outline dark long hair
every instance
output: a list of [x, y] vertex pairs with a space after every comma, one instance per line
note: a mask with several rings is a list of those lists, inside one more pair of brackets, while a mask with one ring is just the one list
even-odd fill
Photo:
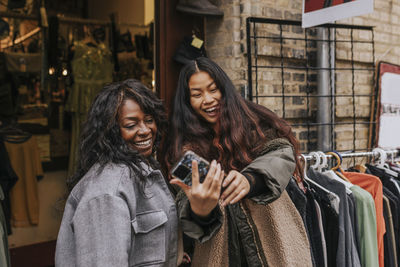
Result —
[[[69, 190], [84, 176], [96, 162], [102, 167], [109, 163], [123, 164], [129, 167], [131, 175], [135, 174], [142, 180], [144, 179], [140, 162], [147, 160], [137, 151], [131, 148], [123, 139], [120, 132], [119, 120], [120, 110], [125, 101], [129, 99], [133, 100], [140, 106], [144, 113], [152, 116], [156, 122], [157, 128], [156, 140], [155, 144], [158, 145], [167, 127], [167, 120], [164, 107], [161, 101], [153, 93], [139, 81], [133, 79], [129, 79], [121, 82], [117, 82], [106, 85], [100, 93], [95, 98], [88, 113], [87, 120], [83, 128], [80, 139], [79, 156], [76, 172], [67, 182]], [[154, 164], [156, 162], [150, 158], [150, 163]]]
[[[296, 158], [296, 173], [301, 175], [298, 157], [298, 142], [286, 121], [280, 118], [273, 112], [265, 107], [246, 100], [238, 94], [232, 82], [224, 71], [215, 63], [209, 59], [202, 57], [195, 60], [183, 67], [180, 74], [170, 121], [170, 126], [167, 144], [169, 148], [165, 149], [165, 160], [168, 167], [181, 156], [184, 149], [188, 147], [208, 159], [214, 158], [221, 162], [224, 168], [239, 170], [246, 166], [257, 156], [256, 152], [258, 148], [255, 144], [261, 144], [269, 137], [264, 134], [265, 129], [272, 129], [277, 137], [284, 137], [293, 145]], [[218, 129], [216, 133], [212, 126], [193, 110], [190, 103], [190, 90], [188, 84], [192, 75], [202, 71], [207, 72], [214, 81], [217, 87], [221, 92], [221, 110]]]

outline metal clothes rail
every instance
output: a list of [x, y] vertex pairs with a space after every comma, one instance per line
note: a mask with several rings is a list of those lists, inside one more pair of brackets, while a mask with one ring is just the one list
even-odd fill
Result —
[[4, 11], [0, 11], [0, 17], [9, 18], [18, 18], [28, 20], [39, 20], [39, 16], [23, 14], [21, 13], [12, 12]]
[[[346, 153], [339, 153], [342, 158], [347, 158], [366, 157], [373, 157], [375, 158], [380, 157], [381, 153], [377, 151], [372, 151], [368, 152], [364, 152]], [[400, 154], [399, 150], [395, 149], [393, 150], [383, 150], [386, 155], [390, 154], [391, 155], [396, 156]], [[304, 158], [309, 161], [316, 160], [316, 157], [313, 155], [304, 155], [303, 153]], [[328, 158], [332, 158], [335, 156], [328, 154], [326, 155], [324, 155]]]
[[[89, 19], [73, 17], [68, 17], [60, 15], [57, 15], [57, 19], [58, 18], [60, 23], [71, 24], [98, 25], [107, 26], [111, 26], [111, 21], [103, 20]], [[33, 15], [29, 15], [20, 13], [5, 11], [0, 11], [0, 17], [9, 18], [16, 18], [28, 20], [35, 20], [39, 21], [40, 17], [41, 16]], [[118, 26], [134, 27], [143, 28], [147, 28], [151, 25], [148, 24], [146, 25], [142, 24], [128, 23], [117, 23]]]
[[[92, 19], [77, 18], [71, 17], [67, 17], [59, 15], [57, 15], [57, 17], [61, 23], [70, 24], [82, 24], [87, 25], [91, 24], [94, 25], [111, 26], [111, 21]], [[116, 23], [118, 27], [119, 26], [130, 27], [143, 28], [147, 28], [151, 25], [150, 24], [144, 25], [145, 24], [127, 23]]]

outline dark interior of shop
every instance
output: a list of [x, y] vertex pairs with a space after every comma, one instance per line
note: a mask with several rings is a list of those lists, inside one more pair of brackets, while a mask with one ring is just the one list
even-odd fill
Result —
[[[191, 35], [195, 29], [199, 37], [203, 34], [203, 19], [184, 15], [176, 16], [175, 1], [136, 0], [132, 1], [94, 1], [90, 0], [46, 1], [32, 0], [14, 1], [1, 1], [0, 12], [1, 36], [0, 69], [1, 88], [0, 93], [0, 121], [2, 176], [2, 203], [5, 233], [2, 240], [8, 239], [11, 266], [53, 266], [56, 239], [67, 192], [65, 180], [74, 171], [76, 150], [81, 124], [93, 98], [105, 84], [130, 78], [139, 80], [169, 104], [171, 100], [181, 62], [173, 60], [173, 56], [184, 35]], [[177, 24], [181, 30], [176, 31]]]

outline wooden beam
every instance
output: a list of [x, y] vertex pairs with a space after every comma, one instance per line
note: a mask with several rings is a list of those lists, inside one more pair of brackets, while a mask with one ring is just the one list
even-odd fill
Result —
[[204, 39], [204, 18], [181, 13], [176, 11], [176, 6], [180, 0], [165, 0], [163, 1], [155, 1], [155, 11], [156, 53], [156, 89], [159, 97], [165, 101], [167, 109], [170, 109], [176, 89], [179, 73], [182, 65], [174, 61], [173, 57], [178, 47], [184, 36], [192, 36], [192, 30], [195, 29], [200, 31], [200, 36], [197, 36]]

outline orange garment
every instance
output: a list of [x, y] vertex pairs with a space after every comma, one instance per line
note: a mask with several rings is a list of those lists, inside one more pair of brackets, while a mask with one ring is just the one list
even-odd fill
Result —
[[373, 175], [366, 174], [362, 173], [352, 172], [342, 172], [350, 181], [352, 183], [359, 186], [370, 193], [374, 199], [376, 212], [377, 228], [378, 251], [379, 261], [379, 266], [384, 267], [384, 248], [383, 237], [386, 231], [384, 218], [383, 213], [383, 188], [382, 183], [379, 178]]
[[11, 222], [14, 227], [24, 227], [32, 225], [37, 225], [39, 221], [39, 205], [38, 190], [37, 177], [43, 175], [43, 172], [38, 147], [35, 137], [32, 136], [28, 141], [19, 144], [17, 143], [4, 142], [7, 150], [12, 167], [17, 175], [18, 176], [18, 180], [10, 192], [11, 212]]

